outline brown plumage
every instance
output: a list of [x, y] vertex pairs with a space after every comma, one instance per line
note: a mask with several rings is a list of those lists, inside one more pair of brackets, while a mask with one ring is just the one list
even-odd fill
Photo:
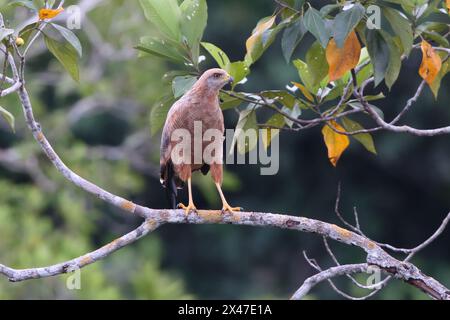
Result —
[[[188, 207], [181, 204], [177, 205], [185, 210], [187, 214], [191, 210], [196, 210], [192, 199], [191, 178], [192, 172], [199, 170], [206, 175], [210, 170], [212, 178], [215, 183], [223, 203], [223, 210], [228, 211], [235, 211], [241, 209], [230, 207], [224, 197], [221, 188], [223, 171], [221, 162], [214, 161], [207, 163], [202, 157], [200, 162], [194, 160], [194, 122], [201, 122], [202, 128], [202, 137], [207, 129], [215, 129], [219, 131], [223, 140], [224, 126], [223, 114], [220, 108], [218, 95], [221, 88], [228, 83], [234, 81], [223, 69], [210, 69], [203, 74], [189, 91], [174, 104], [169, 111], [162, 133], [160, 158], [161, 182], [166, 189], [172, 206], [176, 207], [176, 200], [177, 190], [183, 187], [185, 182], [188, 182], [189, 200]], [[191, 154], [186, 159], [190, 158], [190, 161], [175, 161], [174, 156], [172, 153], [179, 140], [173, 139], [173, 135], [176, 129], [185, 129], [191, 135]], [[222, 141], [215, 155], [217, 158], [222, 159]], [[201, 155], [203, 155], [203, 150], [212, 142], [207, 142], [201, 141]]]

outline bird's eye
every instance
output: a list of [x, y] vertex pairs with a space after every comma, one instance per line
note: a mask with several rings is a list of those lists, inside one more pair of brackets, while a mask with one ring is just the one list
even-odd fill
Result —
[[215, 78], [220, 78], [222, 75], [220, 73], [216, 73], [212, 76]]

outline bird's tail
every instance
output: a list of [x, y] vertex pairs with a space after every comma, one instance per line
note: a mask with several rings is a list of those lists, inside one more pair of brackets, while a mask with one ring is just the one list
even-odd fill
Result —
[[174, 171], [173, 164], [169, 161], [167, 164], [165, 182], [166, 190], [166, 194], [169, 204], [172, 209], [176, 209], [177, 207], [177, 189], [175, 173]]

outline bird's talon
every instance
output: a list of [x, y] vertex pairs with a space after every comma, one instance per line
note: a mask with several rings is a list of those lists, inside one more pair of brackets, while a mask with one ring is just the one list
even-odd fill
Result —
[[178, 208], [183, 209], [185, 212], [186, 217], [190, 212], [191, 211], [197, 212], [197, 208], [192, 204], [188, 204], [188, 206], [183, 205], [185, 204], [180, 203], [179, 205], [178, 203]]
[[242, 211], [244, 209], [240, 207], [232, 207], [228, 205], [227, 205], [222, 208], [222, 212], [230, 212], [230, 213]]

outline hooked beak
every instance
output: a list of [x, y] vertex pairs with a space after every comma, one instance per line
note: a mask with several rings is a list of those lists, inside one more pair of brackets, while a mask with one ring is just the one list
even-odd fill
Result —
[[234, 78], [230, 76], [229, 77], [227, 83], [230, 84], [232, 84], [234, 82]]

